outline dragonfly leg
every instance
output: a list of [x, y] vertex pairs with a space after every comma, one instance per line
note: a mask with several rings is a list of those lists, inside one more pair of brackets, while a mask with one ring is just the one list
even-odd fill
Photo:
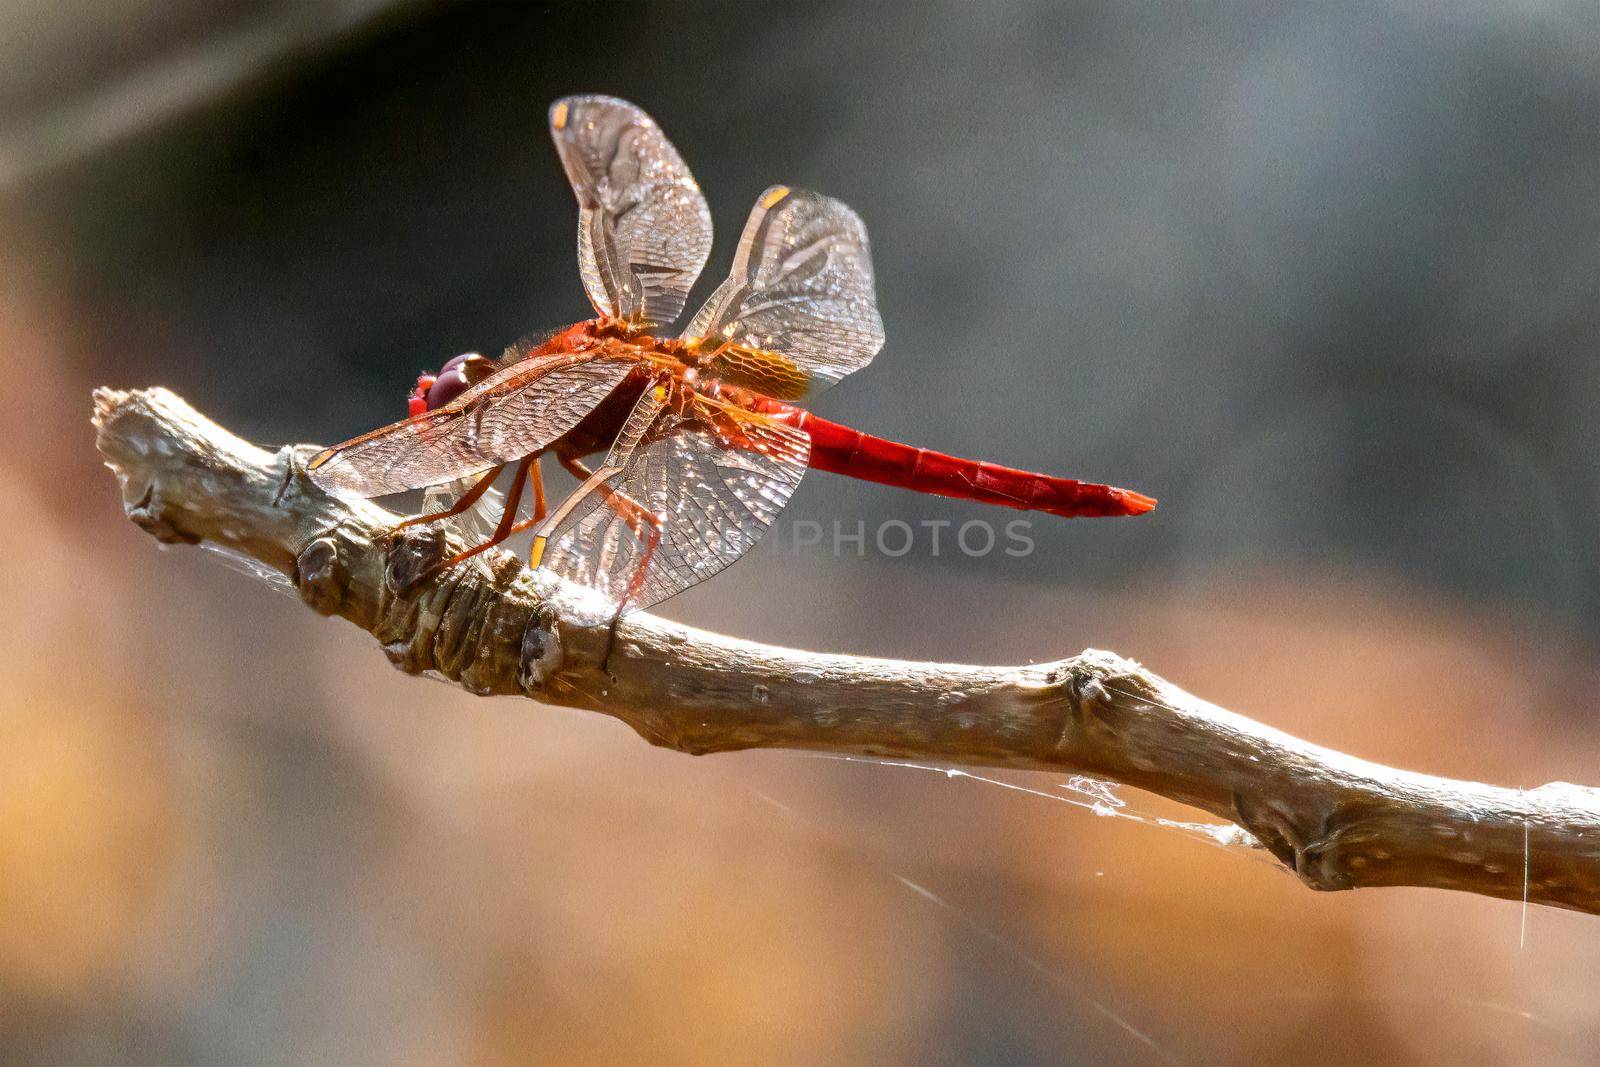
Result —
[[541, 523], [530, 556], [530, 565], [535, 568], [539, 567], [547, 537], [570, 511], [591, 493], [598, 493], [603, 501], [617, 510], [641, 539], [645, 536], [636, 525], [639, 515], [649, 519], [647, 510], [623, 493], [605, 484], [606, 480], [620, 472], [620, 468], [603, 468], [598, 472], [593, 472], [578, 459], [558, 453], [557, 458], [562, 467], [580, 481], [580, 485]]
[[558, 454], [558, 459], [567, 470], [583, 480], [581, 484], [539, 523], [530, 551], [529, 566], [536, 570], [541, 563], [544, 549], [550, 534], [571, 511], [598, 485], [602, 484], [604, 480], [620, 472], [620, 468], [604, 468], [600, 471], [592, 473], [577, 460]]
[[429, 523], [459, 515], [471, 508], [485, 493], [507, 465], [501, 464], [489, 470], [446, 510], [439, 512], [415, 515], [407, 518], [389, 528], [388, 532], [392, 533], [414, 525]]
[[541, 465], [537, 455], [529, 471], [529, 478], [534, 494], [533, 516], [530, 525], [542, 522], [547, 513], [547, 502], [542, 478]]
[[487, 540], [451, 557], [440, 564], [440, 568], [451, 567], [500, 544], [520, 528], [516, 516], [524, 486], [530, 469], [537, 457], [529, 456], [520, 461], [507, 496], [502, 516], [495, 530]]
[[[487, 540], [437, 563], [427, 569], [408, 584], [413, 585], [418, 584], [432, 576], [500, 544], [513, 534], [532, 525], [531, 521], [517, 522], [516, 517], [524, 484], [527, 480], [529, 470], [537, 460], [537, 456], [528, 456], [519, 462], [512, 484], [508, 492], [501, 518], [495, 530]], [[474, 491], [487, 484], [486, 480], [474, 486]]]
[[557, 458], [562, 467], [581, 482], [585, 482], [592, 477], [592, 473], [586, 465], [576, 458], [565, 455], [558, 452]]
[[[603, 673], [608, 673], [609, 658], [614, 648], [618, 626], [629, 602], [635, 598], [641, 590], [654, 554], [661, 540], [661, 520], [651, 513], [641, 504], [623, 492], [606, 485], [602, 481], [592, 490], [602, 495], [605, 503], [613, 509], [645, 546], [645, 551], [627, 586], [610, 623], [605, 651], [600, 667]], [[557, 457], [565, 468], [587, 486], [594, 477], [580, 460], [564, 456]]]
[[[652, 553], [659, 542], [661, 522], [645, 506], [623, 492], [595, 479], [595, 475], [579, 460], [563, 456], [558, 458], [564, 468], [585, 483], [597, 482], [587, 490], [599, 494], [604, 502], [614, 510], [636, 536], [647, 544], [647, 556]], [[635, 583], [630, 582], [630, 590], [636, 592]], [[573, 496], [581, 496], [585, 490], [581, 489]]]
[[[648, 534], [642, 538], [645, 542], [645, 550], [638, 566], [635, 570], [611, 620], [608, 630], [608, 639], [600, 667], [602, 673], [608, 674], [609, 659], [615, 646], [617, 631], [628, 603], [637, 596], [642, 587], [652, 559], [661, 538], [661, 522], [646, 512]], [[624, 503], [639, 506], [618, 493]], [[629, 526], [638, 536], [638, 528], [630, 521]]]
[[[490, 541], [454, 558], [453, 562], [458, 562], [501, 542], [510, 536], [538, 525], [547, 517], [547, 506], [538, 457], [534, 456], [528, 470], [527, 481], [534, 491], [534, 508], [531, 517], [516, 521], [508, 527], [504, 527], [506, 515], [502, 516], [503, 537], [498, 529]], [[514, 514], [516, 500], [512, 500], [510, 514]]]

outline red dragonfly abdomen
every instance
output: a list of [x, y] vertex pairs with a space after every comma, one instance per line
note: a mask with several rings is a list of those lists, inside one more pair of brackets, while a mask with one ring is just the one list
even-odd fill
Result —
[[953, 456], [876, 437], [824, 419], [793, 405], [762, 397], [749, 406], [808, 434], [811, 441], [809, 467], [929, 494], [1070, 517], [1130, 516], [1145, 513], [1155, 506], [1157, 500], [1140, 493], [1111, 486], [1049, 476]]

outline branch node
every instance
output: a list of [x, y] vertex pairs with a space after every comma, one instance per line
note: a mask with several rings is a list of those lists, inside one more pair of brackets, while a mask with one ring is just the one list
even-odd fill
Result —
[[350, 577], [348, 567], [342, 556], [339, 543], [333, 536], [325, 535], [316, 538], [302, 550], [296, 559], [297, 585], [303, 601], [320, 615], [329, 616], [336, 614], [342, 606]]
[[448, 547], [446, 536], [438, 525], [430, 523], [406, 528], [389, 536], [386, 555], [385, 578], [386, 589], [391, 595], [402, 596], [415, 588], [445, 560]]
[[273, 461], [283, 463], [284, 475], [271, 502], [273, 507], [283, 507], [286, 495], [292, 486], [295, 486], [304, 475], [297, 457], [298, 447], [293, 445], [284, 445], [275, 456]]
[[137, 501], [125, 505], [126, 516], [138, 526], [161, 542], [167, 544], [198, 544], [201, 538], [180, 530], [167, 518], [162, 501], [153, 482], [148, 483]]
[[[1348, 889], [1354, 884], [1340, 857], [1343, 853], [1336, 833], [1330, 830], [1328, 817], [1317, 819], [1318, 826], [1312, 831], [1305, 826], [1307, 816], [1276, 800], [1258, 800], [1237, 792], [1232, 797], [1238, 823], [1310, 888], [1325, 891]], [[1350, 865], [1361, 866], [1366, 860], [1359, 856], [1350, 858]]]
[[548, 605], [542, 604], [534, 611], [523, 634], [519, 657], [518, 685], [530, 696], [538, 696], [559, 672], [563, 659], [563, 653], [558, 616]]
[[395, 592], [389, 582], [393, 567], [385, 566], [386, 594], [379, 615], [379, 620], [373, 631], [391, 665], [407, 674], [419, 674], [435, 668], [450, 676], [439, 664], [439, 634], [446, 607], [455, 594], [458, 583], [453, 581], [432, 585], [409, 594]]
[[[1131, 702], [1147, 703], [1141, 677], [1129, 670], [1130, 662], [1108, 653], [1086, 650], [1077, 660], [1069, 664], [1070, 678], [1066, 686], [1078, 725], [1088, 734], [1106, 742], [1114, 743], [1123, 730], [1122, 718], [1135, 708], [1130, 707]], [[1121, 681], [1121, 685], [1111, 685], [1113, 678]]]

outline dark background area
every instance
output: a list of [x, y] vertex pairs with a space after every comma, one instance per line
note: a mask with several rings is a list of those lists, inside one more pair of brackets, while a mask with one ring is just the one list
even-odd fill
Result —
[[[648, 109], [695, 170], [719, 236], [692, 307], [723, 277], [749, 203], [774, 181], [818, 189], [855, 206], [870, 228], [888, 344], [873, 365], [818, 399], [819, 413], [887, 437], [1156, 494], [1162, 507], [1136, 522], [1033, 521], [1026, 558], [762, 548], [664, 613], [743, 636], [822, 650], [1014, 662], [1109, 646], [1234, 709], [1373, 760], [1516, 785], [1595, 780], [1600, 363], [1600, 18], [1581, 8], [1494, 5], [139, 4], [37, 11], [0, 5], [0, 349], [13, 411], [0, 484], [18, 512], [6, 542], [20, 560], [10, 641], [31, 659], [0, 716], [0, 885], [0, 1042], [32, 1058], [286, 1062], [574, 1060], [1003, 1062], [1344, 1059], [1584, 1062], [1600, 1025], [1586, 979], [1600, 957], [1593, 921], [1540, 910], [1521, 949], [1516, 905], [1405, 891], [1316, 899], [1248, 858], [1017, 795], [890, 768], [757, 753], [699, 761], [654, 751], [613, 725], [397, 678], [361, 634], [339, 632], [194, 551], [161, 555], [123, 520], [84, 423], [90, 386], [165, 384], [250, 440], [332, 442], [399, 417], [417, 371], [589, 315], [574, 267], [574, 204], [543, 128], [548, 103], [567, 92], [612, 92]], [[828, 525], [993, 517], [973, 507], [812, 474], [786, 516]]]

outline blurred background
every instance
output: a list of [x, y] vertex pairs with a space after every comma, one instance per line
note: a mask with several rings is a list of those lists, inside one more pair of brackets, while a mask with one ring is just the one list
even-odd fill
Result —
[[[833, 651], [987, 662], [1056, 658], [1093, 645], [1135, 657], [1199, 695], [1314, 741], [1415, 770], [1529, 787], [1555, 778], [1600, 785], [1600, 570], [1593, 547], [1600, 522], [1600, 15], [1578, 4], [545, 4], [0, 2], [0, 365], [9, 412], [0, 465], [9, 683], [0, 695], [0, 1061], [48, 1063], [709, 1063], [1592, 1062], [1600, 1035], [1600, 920], [1420, 889], [1314, 895], [1268, 863], [1151, 825], [1093, 816], [1050, 775], [1007, 775], [1033, 794], [915, 770], [773, 752], [692, 758], [652, 748], [610, 719], [467, 694], [392, 671], [369, 637], [188, 549], [166, 552], [126, 521], [87, 424], [91, 386], [168, 384], [231, 429], [263, 443], [336, 441], [398, 417], [417, 371], [589, 315], [574, 269], [574, 204], [543, 129], [549, 101], [576, 90], [621, 94], [656, 116], [707, 191], [720, 234], [700, 294], [723, 276], [748, 204], [773, 181], [821, 189], [856, 206], [871, 227], [888, 344], [876, 363], [820, 399], [818, 412], [891, 438], [1154, 493], [1162, 507], [1140, 521], [1032, 522], [1032, 555], [764, 549], [664, 613], [743, 637]], [[990, 518], [982, 509], [813, 474], [788, 516], [825, 525]], [[1124, 789], [1131, 809], [1191, 818]]]

